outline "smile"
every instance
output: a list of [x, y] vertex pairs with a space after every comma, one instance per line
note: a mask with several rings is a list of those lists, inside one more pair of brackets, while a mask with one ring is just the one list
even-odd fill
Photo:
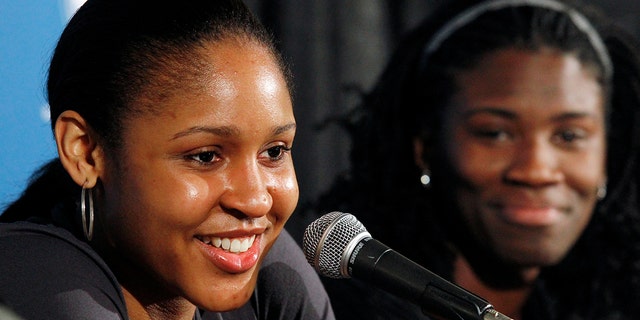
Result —
[[253, 235], [249, 237], [235, 238], [226, 238], [206, 236], [196, 236], [197, 239], [207, 245], [222, 249], [229, 252], [234, 253], [240, 253], [245, 252], [253, 245], [256, 235]]
[[550, 226], [559, 222], [563, 216], [562, 211], [557, 208], [550, 207], [544, 208], [516, 207], [506, 207], [499, 211], [499, 215], [503, 220], [513, 224], [532, 227], [539, 227]]

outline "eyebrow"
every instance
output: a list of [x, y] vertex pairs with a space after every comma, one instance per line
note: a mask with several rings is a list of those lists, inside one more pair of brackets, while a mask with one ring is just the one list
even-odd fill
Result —
[[195, 126], [185, 130], [177, 133], [173, 136], [171, 140], [175, 140], [179, 138], [195, 134], [202, 133], [207, 133], [223, 137], [228, 137], [238, 133], [239, 131], [237, 127], [233, 126], [210, 127], [208, 126]]
[[[498, 116], [503, 117], [509, 119], [514, 119], [518, 118], [517, 114], [513, 112], [505, 110], [498, 108], [489, 107], [485, 108], [477, 109], [467, 111], [463, 113], [463, 118], [468, 119], [473, 116], [477, 114], [489, 114]], [[597, 118], [597, 115], [591, 114], [593, 113], [574, 111], [567, 111], [569, 112], [564, 112], [551, 118], [551, 120], [557, 122], [574, 119], [589, 118]]]
[[583, 112], [567, 112], [562, 114], [561, 114], [553, 118], [554, 121], [559, 121], [575, 119], [588, 118], [594, 118], [594, 119], [598, 118], [597, 115], [591, 113]]
[[[176, 133], [170, 140], [175, 140], [187, 136], [200, 133], [206, 133], [211, 134], [222, 137], [229, 137], [235, 135], [239, 135], [240, 131], [238, 127], [234, 126], [221, 126], [217, 127], [203, 126], [195, 126], [186, 130]], [[285, 132], [296, 128], [296, 123], [292, 122], [281, 126], [277, 126], [272, 129], [272, 135], [277, 135], [281, 134]]]
[[282, 126], [277, 126], [273, 131], [273, 135], [278, 135], [288, 131], [296, 128], [296, 123], [294, 122], [292, 122]]
[[462, 115], [464, 119], [468, 119], [478, 114], [487, 114], [494, 115], [506, 118], [513, 119], [517, 118], [516, 114], [515, 113], [498, 108], [489, 107], [485, 107], [485, 108], [474, 109], [466, 111], [462, 114]]

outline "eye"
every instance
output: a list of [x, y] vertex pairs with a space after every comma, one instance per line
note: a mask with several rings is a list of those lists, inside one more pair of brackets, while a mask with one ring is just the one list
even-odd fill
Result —
[[477, 138], [491, 142], [500, 142], [508, 140], [511, 136], [510, 133], [505, 130], [499, 129], [482, 129], [478, 128], [473, 130], [472, 131], [473, 136], [477, 137]]
[[566, 142], [570, 142], [574, 141], [577, 137], [577, 135], [573, 132], [569, 131], [565, 131], [559, 134], [561, 140]]
[[186, 156], [190, 159], [202, 164], [209, 164], [214, 162], [219, 158], [215, 151], [205, 151], [204, 152], [200, 152]]
[[276, 161], [282, 159], [285, 154], [286, 153], [291, 151], [291, 148], [286, 147], [282, 145], [277, 145], [279, 146], [274, 146], [269, 148], [265, 151], [268, 158], [272, 161]]
[[577, 129], [567, 129], [558, 132], [555, 137], [555, 139], [558, 143], [565, 144], [573, 144], [585, 139], [587, 137], [587, 133], [585, 131]]
[[479, 136], [494, 140], [505, 140], [508, 136], [508, 135], [505, 131], [499, 130], [486, 130], [488, 131], [484, 131], [478, 132]]

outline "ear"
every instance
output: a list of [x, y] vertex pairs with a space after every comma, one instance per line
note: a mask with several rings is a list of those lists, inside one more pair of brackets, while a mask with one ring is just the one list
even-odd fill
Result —
[[419, 168], [424, 171], [425, 169], [429, 169], [427, 164], [424, 159], [426, 158], [426, 156], [424, 146], [424, 142], [421, 138], [417, 137], [414, 137], [413, 140], [414, 162], [418, 168]]
[[104, 162], [104, 158], [103, 153], [96, 136], [82, 116], [75, 111], [67, 110], [62, 113], [57, 119], [54, 127], [54, 131], [59, 157], [63, 166], [72, 178], [78, 185], [90, 188], [95, 187], [98, 177], [101, 175]]

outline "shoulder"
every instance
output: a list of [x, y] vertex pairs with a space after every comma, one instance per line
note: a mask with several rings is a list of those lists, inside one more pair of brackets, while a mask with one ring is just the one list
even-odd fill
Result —
[[427, 320], [431, 318], [424, 314], [418, 305], [387, 292], [374, 285], [355, 279], [339, 279], [323, 278], [323, 282], [328, 293], [331, 299], [332, 305], [337, 319], [366, 320], [384, 320], [388, 319], [405, 320]]
[[255, 291], [250, 300], [240, 309], [224, 313], [213, 313], [205, 312], [202, 319], [223, 319], [227, 320], [236, 319], [250, 319], [269, 320], [273, 319], [322, 320], [331, 320], [335, 319], [332, 308], [325, 290], [317, 274], [306, 261], [301, 248], [286, 230], [283, 230], [263, 261], [260, 269]]
[[0, 252], [4, 253], [0, 264], [0, 298], [19, 314], [30, 319], [50, 318], [65, 319], [122, 319], [127, 317], [120, 286], [108, 267], [89, 245], [77, 239], [70, 233], [64, 229], [50, 225], [43, 225], [27, 222], [0, 224]]
[[289, 319], [334, 319], [333, 311], [330, 304], [329, 299], [317, 273], [307, 262], [301, 248], [286, 230], [283, 230], [279, 237], [263, 262], [259, 275], [257, 287], [257, 298], [263, 302], [259, 304], [261, 313], [267, 315], [277, 313], [290, 315]]

